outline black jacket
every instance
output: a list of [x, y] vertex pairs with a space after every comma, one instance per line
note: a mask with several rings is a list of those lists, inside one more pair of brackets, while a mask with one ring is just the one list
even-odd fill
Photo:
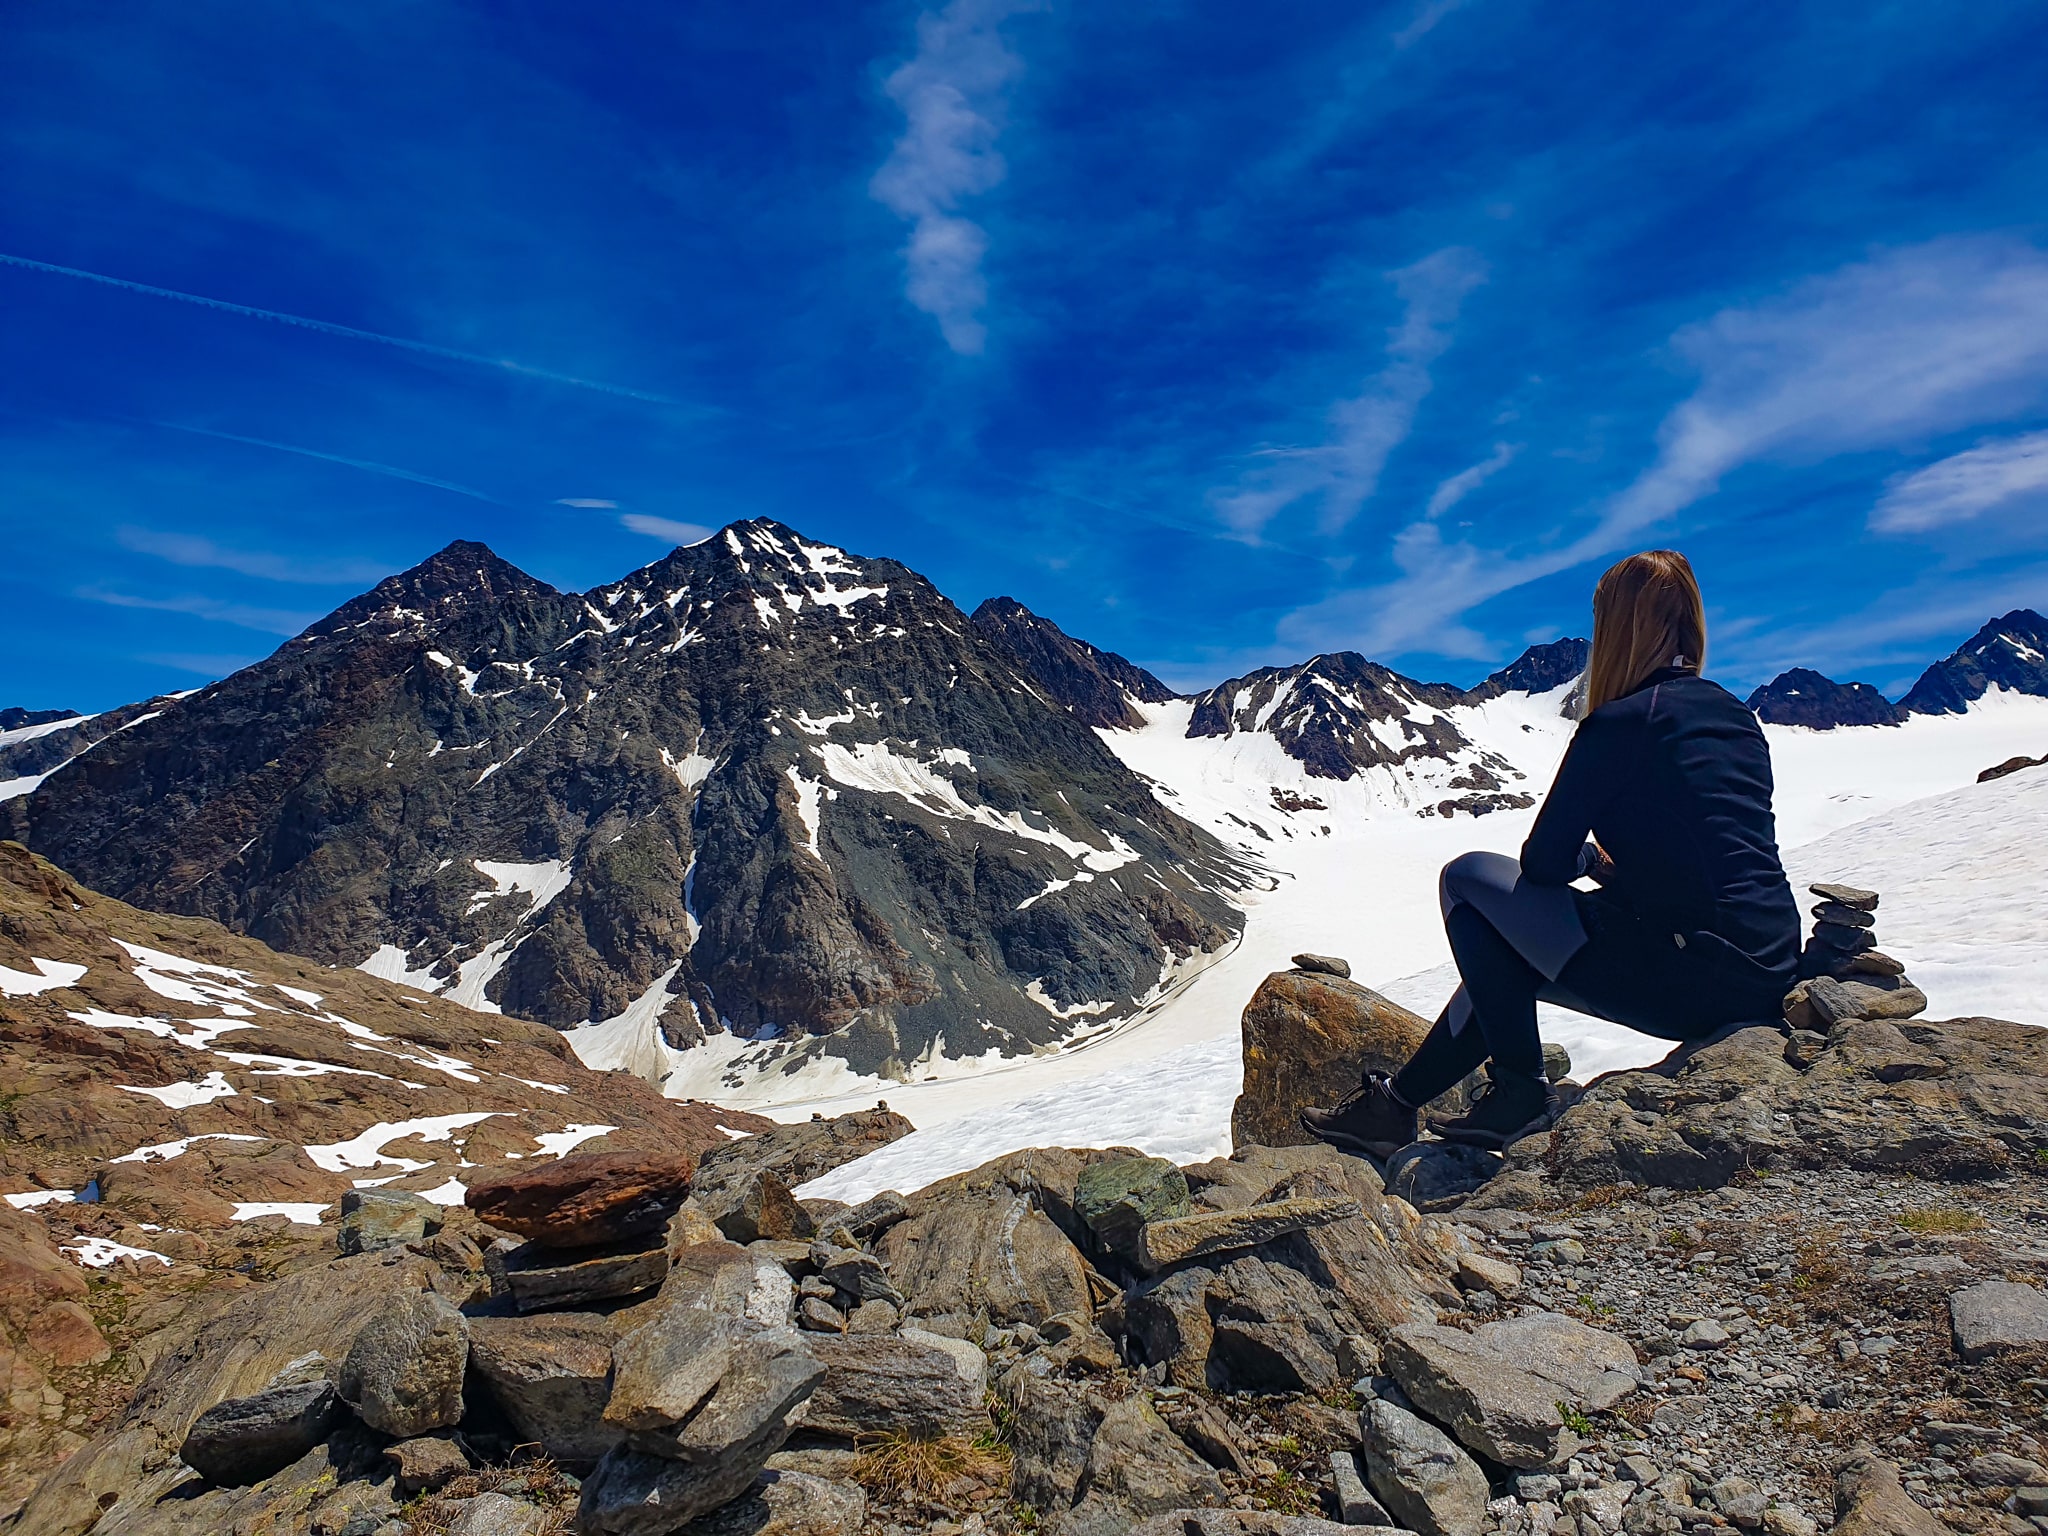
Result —
[[1704, 962], [1759, 998], [1780, 996], [1797, 978], [1800, 916], [1779, 858], [1771, 803], [1773, 782], [1767, 742], [1755, 715], [1729, 692], [1689, 671], [1667, 667], [1637, 690], [1594, 711], [1578, 728], [1520, 855], [1524, 876], [1538, 885], [1565, 885], [1589, 870], [1589, 832], [1613, 862], [1599, 904], [1617, 906], [1659, 942], [1692, 947], [1688, 961]]

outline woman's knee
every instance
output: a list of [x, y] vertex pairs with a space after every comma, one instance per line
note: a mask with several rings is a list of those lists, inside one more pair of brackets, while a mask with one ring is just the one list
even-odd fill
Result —
[[1457, 856], [1443, 866], [1439, 881], [1440, 904], [1447, 916], [1453, 905], [1469, 899], [1474, 891], [1485, 889], [1507, 892], [1513, 889], [1520, 877], [1520, 866], [1516, 859], [1499, 853], [1475, 850]]

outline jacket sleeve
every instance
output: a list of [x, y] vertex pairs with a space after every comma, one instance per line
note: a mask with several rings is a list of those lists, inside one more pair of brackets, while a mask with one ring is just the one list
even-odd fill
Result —
[[1587, 840], [1595, 818], [1619, 784], [1625, 733], [1615, 722], [1589, 719], [1579, 725], [1521, 851], [1520, 862], [1524, 877], [1537, 886], [1565, 886], [1586, 872], [1592, 852]]

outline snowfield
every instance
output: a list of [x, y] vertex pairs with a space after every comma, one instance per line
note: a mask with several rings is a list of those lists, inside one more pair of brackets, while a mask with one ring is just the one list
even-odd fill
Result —
[[[1128, 1145], [1183, 1161], [1229, 1151], [1229, 1109], [1240, 1088], [1239, 1012], [1261, 979], [1303, 950], [1345, 956], [1358, 979], [1418, 1012], [1433, 1016], [1455, 983], [1435, 901], [1437, 870], [1466, 849], [1518, 850], [1533, 810], [1445, 818], [1416, 810], [1441, 798], [1431, 770], [1412, 778], [1381, 768], [1346, 782], [1312, 778], [1265, 733], [1188, 739], [1188, 702], [1140, 705], [1147, 727], [1099, 734], [1176, 811], [1259, 863], [1262, 887], [1245, 892], [1246, 931], [1233, 947], [1168, 982], [1158, 998], [1132, 1018], [1034, 1057], [922, 1063], [908, 1083], [854, 1077], [840, 1065], [757, 1077], [744, 1071], [748, 1041], [714, 1040], [713, 1049], [668, 1053], [678, 1069], [666, 1090], [793, 1119], [888, 1103], [919, 1126], [913, 1135], [803, 1187], [801, 1194], [856, 1200], [886, 1187], [907, 1191], [1025, 1145]], [[1816, 730], [1770, 726], [1780, 838], [1795, 887], [1830, 878], [1880, 889], [1879, 943], [1905, 962], [1937, 1018], [1984, 1013], [2048, 1026], [2048, 768], [1978, 785], [1977, 773], [2012, 756], [2048, 753], [2048, 699], [1994, 691], [1963, 716], [1915, 717], [1902, 726]], [[1447, 711], [1473, 743], [1512, 762], [1527, 778], [1509, 787], [1541, 796], [1572, 733], [1560, 690]], [[1545, 1006], [1543, 1032], [1571, 1050], [1579, 1078], [1657, 1060], [1667, 1044]], [[654, 1009], [569, 1035], [591, 1066], [648, 1060]]]

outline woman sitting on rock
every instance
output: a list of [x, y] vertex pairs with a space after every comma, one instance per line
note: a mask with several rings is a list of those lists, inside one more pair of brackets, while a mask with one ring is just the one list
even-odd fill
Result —
[[[1382, 1158], [1417, 1138], [1417, 1111], [1490, 1058], [1489, 1083], [1463, 1117], [1431, 1123], [1444, 1139], [1495, 1149], [1547, 1127], [1558, 1114], [1558, 1097], [1545, 1079], [1536, 1016], [1539, 999], [1668, 1040], [1695, 1041], [1744, 1022], [1779, 1019], [1781, 998], [1796, 980], [1800, 918], [1775, 845], [1770, 754], [1756, 717], [1737, 698], [1700, 675], [1706, 641], [1703, 602], [1691, 566], [1679, 553], [1660, 550], [1631, 555], [1604, 573], [1593, 596], [1594, 624], [1583, 717], [1517, 860], [1479, 851], [1455, 858], [1441, 873], [1440, 901], [1461, 984], [1413, 1057], [1392, 1077], [1375, 1071], [1334, 1109], [1303, 1111], [1306, 1128], [1339, 1148]], [[1596, 892], [1573, 888], [1581, 877], [1598, 883]]]

